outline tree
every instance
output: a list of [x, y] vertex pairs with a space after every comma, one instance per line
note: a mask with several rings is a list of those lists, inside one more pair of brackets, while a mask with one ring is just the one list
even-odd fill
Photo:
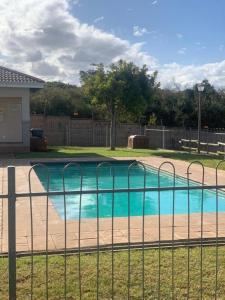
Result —
[[89, 98], [91, 104], [95, 106], [107, 109], [110, 114], [111, 121], [110, 132], [110, 146], [111, 150], [115, 150], [115, 136], [116, 120], [126, 116], [126, 119], [132, 119], [137, 121], [145, 111], [148, 105], [153, 100], [154, 93], [158, 86], [156, 82], [157, 73], [156, 72], [150, 75], [146, 66], [141, 68], [130, 62], [126, 62], [120, 59], [120, 61], [107, 67], [102, 64], [96, 65], [96, 69], [80, 73], [83, 92], [85, 96]]
[[59, 82], [49, 82], [45, 84], [43, 89], [32, 91], [31, 96], [31, 112], [35, 114], [53, 115], [60, 116], [73, 116], [75, 112], [79, 114], [79, 116], [84, 117], [91, 117], [91, 109], [89, 104], [82, 98], [81, 88], [74, 85], [66, 84]]

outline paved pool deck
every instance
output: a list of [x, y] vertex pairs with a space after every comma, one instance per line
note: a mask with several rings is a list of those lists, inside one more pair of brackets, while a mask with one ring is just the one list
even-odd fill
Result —
[[[0, 194], [7, 194], [7, 165], [14, 165], [16, 168], [16, 193], [24, 193], [29, 191], [28, 179], [28, 175], [32, 162], [43, 162], [99, 161], [99, 158], [56, 159], [21, 159], [5, 158], [0, 160]], [[31, 249], [31, 228], [30, 197], [18, 198], [16, 205], [16, 218], [17, 252], [29, 252]], [[46, 251], [46, 197], [32, 197], [33, 224], [33, 247], [34, 251]], [[188, 237], [188, 215], [175, 215], [174, 220], [174, 229], [172, 226], [172, 216], [161, 216], [160, 239], [164, 242], [171, 242], [173, 229], [175, 241], [185, 241]], [[58, 215], [50, 200], [48, 207], [49, 211], [48, 228], [48, 251], [62, 251], [65, 247], [65, 223]], [[165, 161], [173, 163], [175, 167], [177, 175], [187, 178], [187, 169], [190, 163], [182, 161], [150, 156], [152, 157], [124, 158], [112, 158], [115, 160], [137, 160], [157, 168]], [[84, 248], [96, 247], [97, 241], [97, 223], [96, 219], [81, 219], [81, 235], [80, 246]], [[8, 229], [8, 212], [7, 210], [8, 200], [0, 197], [0, 254], [7, 253], [8, 249], [8, 239], [7, 235]], [[158, 243], [159, 239], [159, 221], [158, 216], [145, 216], [144, 241], [147, 243]], [[128, 218], [115, 218], [113, 235], [114, 243], [122, 246], [126, 246], [128, 242]], [[110, 246], [112, 241], [112, 222], [111, 218], [99, 219], [99, 244], [102, 246]], [[79, 225], [78, 221], [75, 220], [66, 222], [67, 231], [66, 240], [66, 248], [73, 250], [78, 248], [78, 231]], [[216, 237], [216, 217], [215, 213], [204, 213], [203, 220], [203, 228], [202, 237], [206, 239]], [[138, 244], [142, 242], [142, 217], [131, 217], [130, 222], [130, 242], [133, 244]], [[198, 240], [201, 236], [201, 215], [197, 213], [190, 216], [190, 238]], [[190, 169], [190, 179], [198, 182], [202, 182], [202, 169], [200, 165], [194, 164]], [[205, 173], [204, 184], [209, 185], [216, 185], [216, 173], [215, 169], [209, 168], [205, 168]], [[218, 234], [219, 237], [225, 237], [225, 213], [219, 213], [218, 224], [219, 229]], [[40, 192], [44, 191], [43, 187], [40, 182], [35, 173], [33, 171], [32, 176], [32, 192]], [[225, 185], [225, 171], [218, 171], [218, 183]], [[162, 170], [172, 172], [171, 166], [167, 164], [163, 166]]]

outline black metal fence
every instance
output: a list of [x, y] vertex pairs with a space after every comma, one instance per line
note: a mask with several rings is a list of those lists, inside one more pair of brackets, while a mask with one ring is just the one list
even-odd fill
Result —
[[[148, 166], [136, 161], [129, 166], [127, 173], [127, 182], [125, 187], [118, 188], [115, 183], [121, 180], [112, 163], [107, 162], [101, 163], [96, 167], [96, 186], [91, 188], [84, 188], [85, 175], [81, 166], [77, 163], [70, 163], [64, 167], [62, 177], [62, 189], [53, 192], [50, 188], [51, 175], [46, 165], [39, 165], [44, 171], [46, 178], [45, 190], [39, 192], [33, 191], [32, 182], [32, 174], [36, 166], [32, 167], [29, 173], [29, 191], [24, 193], [16, 193], [16, 182], [15, 167], [8, 167], [8, 193], [1, 195], [2, 201], [8, 201], [8, 224], [3, 224], [3, 230], [7, 231], [8, 250], [1, 249], [1, 269], [6, 271], [8, 266], [8, 276], [3, 275], [0, 290], [0, 299], [146, 299], [223, 299], [225, 292], [225, 270], [224, 266], [225, 224], [223, 209], [223, 201], [225, 185], [219, 184], [219, 168], [225, 165], [224, 161], [220, 162], [215, 170], [215, 185], [205, 184], [205, 168], [200, 162], [192, 162], [187, 169], [187, 176], [183, 185], [178, 184], [175, 166], [170, 162], [163, 163], [155, 172], [157, 180], [155, 184], [150, 184], [148, 176]], [[25, 199], [26, 206], [29, 210], [30, 223], [28, 248], [24, 251], [20, 251], [20, 246], [17, 242], [17, 232], [16, 213], [21, 199]], [[35, 213], [34, 204], [37, 197], [42, 199], [45, 214], [44, 223], [44, 231], [40, 228], [40, 233], [44, 237], [38, 248], [35, 243], [34, 224], [34, 217]], [[96, 218], [88, 219], [82, 217], [82, 211], [84, 195], [95, 195]], [[61, 222], [52, 221], [52, 199], [56, 196], [61, 196], [63, 201], [63, 217]], [[71, 167], [76, 169], [77, 174], [74, 180], [79, 183], [75, 190], [68, 190], [65, 183], [65, 174]], [[117, 216], [115, 204], [115, 198], [119, 194], [121, 199], [127, 196], [127, 217]], [[50, 242], [53, 227], [61, 226], [63, 234], [63, 246], [53, 247]], [[68, 197], [75, 194], [79, 199], [74, 204], [78, 213], [76, 222], [68, 218]], [[110, 193], [109, 217], [103, 219], [100, 213], [102, 196]], [[100, 180], [102, 168], [109, 168], [111, 184], [110, 188], [101, 188]], [[186, 213], [177, 214], [177, 193], [183, 191], [187, 209]], [[205, 206], [205, 191], [211, 191], [215, 209], [211, 213]], [[132, 208], [132, 193], [136, 193], [136, 201], [141, 203], [141, 212], [137, 218]], [[198, 211], [193, 212], [191, 199], [193, 191], [197, 191], [201, 194], [198, 200]], [[198, 183], [191, 180], [194, 165], [198, 165], [201, 169]], [[132, 176], [141, 170], [141, 185], [133, 188], [132, 181]], [[156, 200], [157, 215], [151, 215], [151, 202], [153, 193]], [[167, 191], [170, 214], [165, 214], [164, 209], [166, 203], [162, 196]], [[165, 184], [161, 176], [169, 171], [169, 186]], [[87, 231], [86, 227], [93, 236], [91, 242], [82, 237]], [[6, 286], [8, 281], [8, 292]]]

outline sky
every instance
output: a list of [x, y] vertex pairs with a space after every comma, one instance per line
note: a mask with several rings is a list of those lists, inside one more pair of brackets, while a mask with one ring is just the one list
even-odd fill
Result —
[[201, 81], [207, 79], [218, 88], [225, 87], [225, 0], [219, 0], [119, 0], [19, 0], [0, 0], [0, 64], [41, 78], [45, 80], [60, 80], [65, 82], [79, 84], [79, 70], [88, 70], [93, 63], [102, 63], [108, 65], [121, 59], [131, 61], [140, 66], [146, 64], [150, 72], [158, 70], [158, 78], [162, 87], [183, 89]]

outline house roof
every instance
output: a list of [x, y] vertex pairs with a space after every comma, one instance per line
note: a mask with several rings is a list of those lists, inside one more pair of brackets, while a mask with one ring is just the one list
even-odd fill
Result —
[[0, 87], [15, 87], [34, 88], [42, 88], [45, 82], [42, 80], [33, 76], [28, 75], [2, 66], [0, 66]]

